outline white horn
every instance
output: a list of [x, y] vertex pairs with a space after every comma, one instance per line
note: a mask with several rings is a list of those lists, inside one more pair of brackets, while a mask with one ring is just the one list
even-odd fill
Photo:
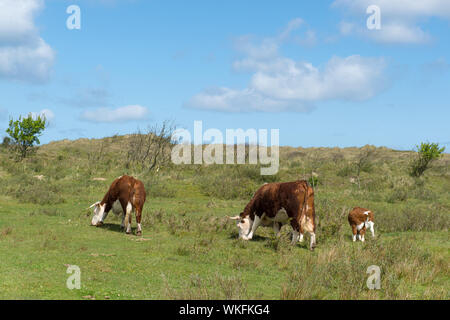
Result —
[[238, 215], [236, 216], [232, 217], [227, 216], [229, 219], [234, 220], [238, 220], [242, 218]]
[[101, 201], [97, 201], [97, 202], [93, 204], [88, 208], [90, 209], [95, 206], [101, 203], [99, 202]]

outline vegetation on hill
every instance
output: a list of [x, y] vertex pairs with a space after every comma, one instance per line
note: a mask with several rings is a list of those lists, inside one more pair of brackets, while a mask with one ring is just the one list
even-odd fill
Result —
[[[13, 161], [7, 146], [0, 147], [0, 266], [1, 298], [92, 298], [101, 299], [148, 298], [239, 299], [243, 298], [298, 299], [447, 299], [450, 286], [448, 267], [449, 255], [448, 229], [450, 224], [450, 154], [445, 154], [434, 162], [422, 176], [410, 176], [410, 164], [416, 153], [369, 146], [362, 148], [280, 148], [280, 170], [276, 176], [261, 176], [258, 165], [174, 165], [169, 162], [149, 168], [129, 160], [128, 150], [134, 135], [105, 138], [56, 141], [40, 147], [34, 156], [19, 162]], [[238, 214], [258, 187], [266, 182], [296, 180], [305, 179], [314, 182], [318, 222], [316, 251], [308, 252], [306, 242], [293, 247], [289, 243], [290, 226], [283, 227], [281, 239], [276, 239], [271, 229], [258, 228], [255, 239], [249, 242], [238, 240], [235, 225], [225, 216]], [[102, 228], [89, 227], [89, 205], [101, 199], [114, 179], [123, 174], [133, 175], [144, 182], [149, 196], [144, 208], [143, 237], [127, 236], [119, 230], [120, 220], [111, 214]], [[375, 212], [375, 240], [368, 236], [366, 243], [352, 243], [347, 214], [354, 205], [369, 208]], [[65, 287], [67, 263], [80, 266], [82, 273], [82, 290], [70, 290]], [[380, 290], [368, 290], [366, 268], [376, 264], [382, 269]]]

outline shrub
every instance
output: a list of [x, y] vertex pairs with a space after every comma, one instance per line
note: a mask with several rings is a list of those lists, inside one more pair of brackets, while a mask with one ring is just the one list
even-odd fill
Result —
[[10, 120], [8, 129], [6, 131], [11, 138], [16, 151], [18, 160], [21, 160], [27, 157], [33, 149], [33, 146], [40, 143], [39, 137], [42, 133], [42, 131], [46, 128], [47, 124], [45, 117], [39, 116], [35, 117], [30, 113], [27, 118], [18, 117], [20, 118], [15, 121], [12, 119]]
[[313, 187], [317, 186], [320, 182], [318, 177], [313, 175], [312, 176], [308, 178], [308, 181], [309, 185], [313, 186]]
[[4, 137], [1, 145], [4, 148], [8, 148], [11, 144], [11, 138], [7, 137]]
[[143, 179], [144, 185], [149, 197], [174, 198], [176, 195], [176, 189], [169, 183], [170, 179], [153, 173]]
[[408, 197], [408, 189], [405, 187], [400, 187], [393, 189], [393, 191], [387, 196], [386, 201], [389, 203], [393, 203], [397, 201], [406, 201]]
[[221, 199], [248, 199], [252, 197], [254, 193], [265, 181], [264, 180], [269, 176], [260, 176], [256, 169], [243, 166], [240, 169], [239, 166], [230, 166], [218, 165], [208, 167], [208, 170], [200, 170], [195, 177], [195, 182], [199, 187], [202, 193], [206, 195]]
[[439, 145], [436, 143], [424, 143], [422, 142], [420, 146], [416, 146], [417, 150], [417, 157], [411, 162], [410, 167], [410, 174], [415, 177], [419, 177], [428, 169], [430, 164], [435, 160], [442, 156], [442, 154], [446, 147], [439, 148]]
[[40, 180], [36, 178], [27, 176], [22, 174], [18, 174], [12, 178], [7, 186], [3, 186], [2, 191], [6, 194], [14, 197], [19, 200], [24, 202], [42, 205], [46, 205], [64, 203], [65, 199], [61, 194], [61, 188], [49, 181]]
[[336, 174], [341, 177], [347, 177], [351, 175], [354, 171], [354, 167], [350, 164], [347, 163], [347, 164], [342, 167], [342, 168], [338, 170]]

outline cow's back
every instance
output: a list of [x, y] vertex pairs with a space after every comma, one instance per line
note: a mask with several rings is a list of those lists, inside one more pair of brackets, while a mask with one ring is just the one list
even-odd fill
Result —
[[284, 208], [290, 217], [296, 217], [302, 208], [303, 207], [308, 186], [306, 181], [294, 181], [296, 182], [276, 183], [269, 183], [262, 186], [255, 194], [253, 201], [253, 209], [259, 216], [263, 213], [270, 217], [274, 217], [278, 211]]

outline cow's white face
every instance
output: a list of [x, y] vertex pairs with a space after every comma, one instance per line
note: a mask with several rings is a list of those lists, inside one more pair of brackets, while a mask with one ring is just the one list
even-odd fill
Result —
[[239, 238], [243, 238], [249, 234], [253, 222], [248, 216], [237, 221], [237, 225], [239, 232]]
[[99, 222], [104, 220], [106, 218], [105, 211], [106, 204], [100, 205], [100, 203], [98, 203], [94, 205], [94, 213], [92, 218], [91, 225], [92, 225], [96, 226]]
[[232, 220], [236, 220], [236, 224], [238, 228], [239, 234], [239, 238], [245, 239], [245, 238], [249, 233], [251, 230], [253, 224], [253, 220], [248, 216], [242, 218], [239, 214], [238, 216], [232, 217], [227, 217]]

